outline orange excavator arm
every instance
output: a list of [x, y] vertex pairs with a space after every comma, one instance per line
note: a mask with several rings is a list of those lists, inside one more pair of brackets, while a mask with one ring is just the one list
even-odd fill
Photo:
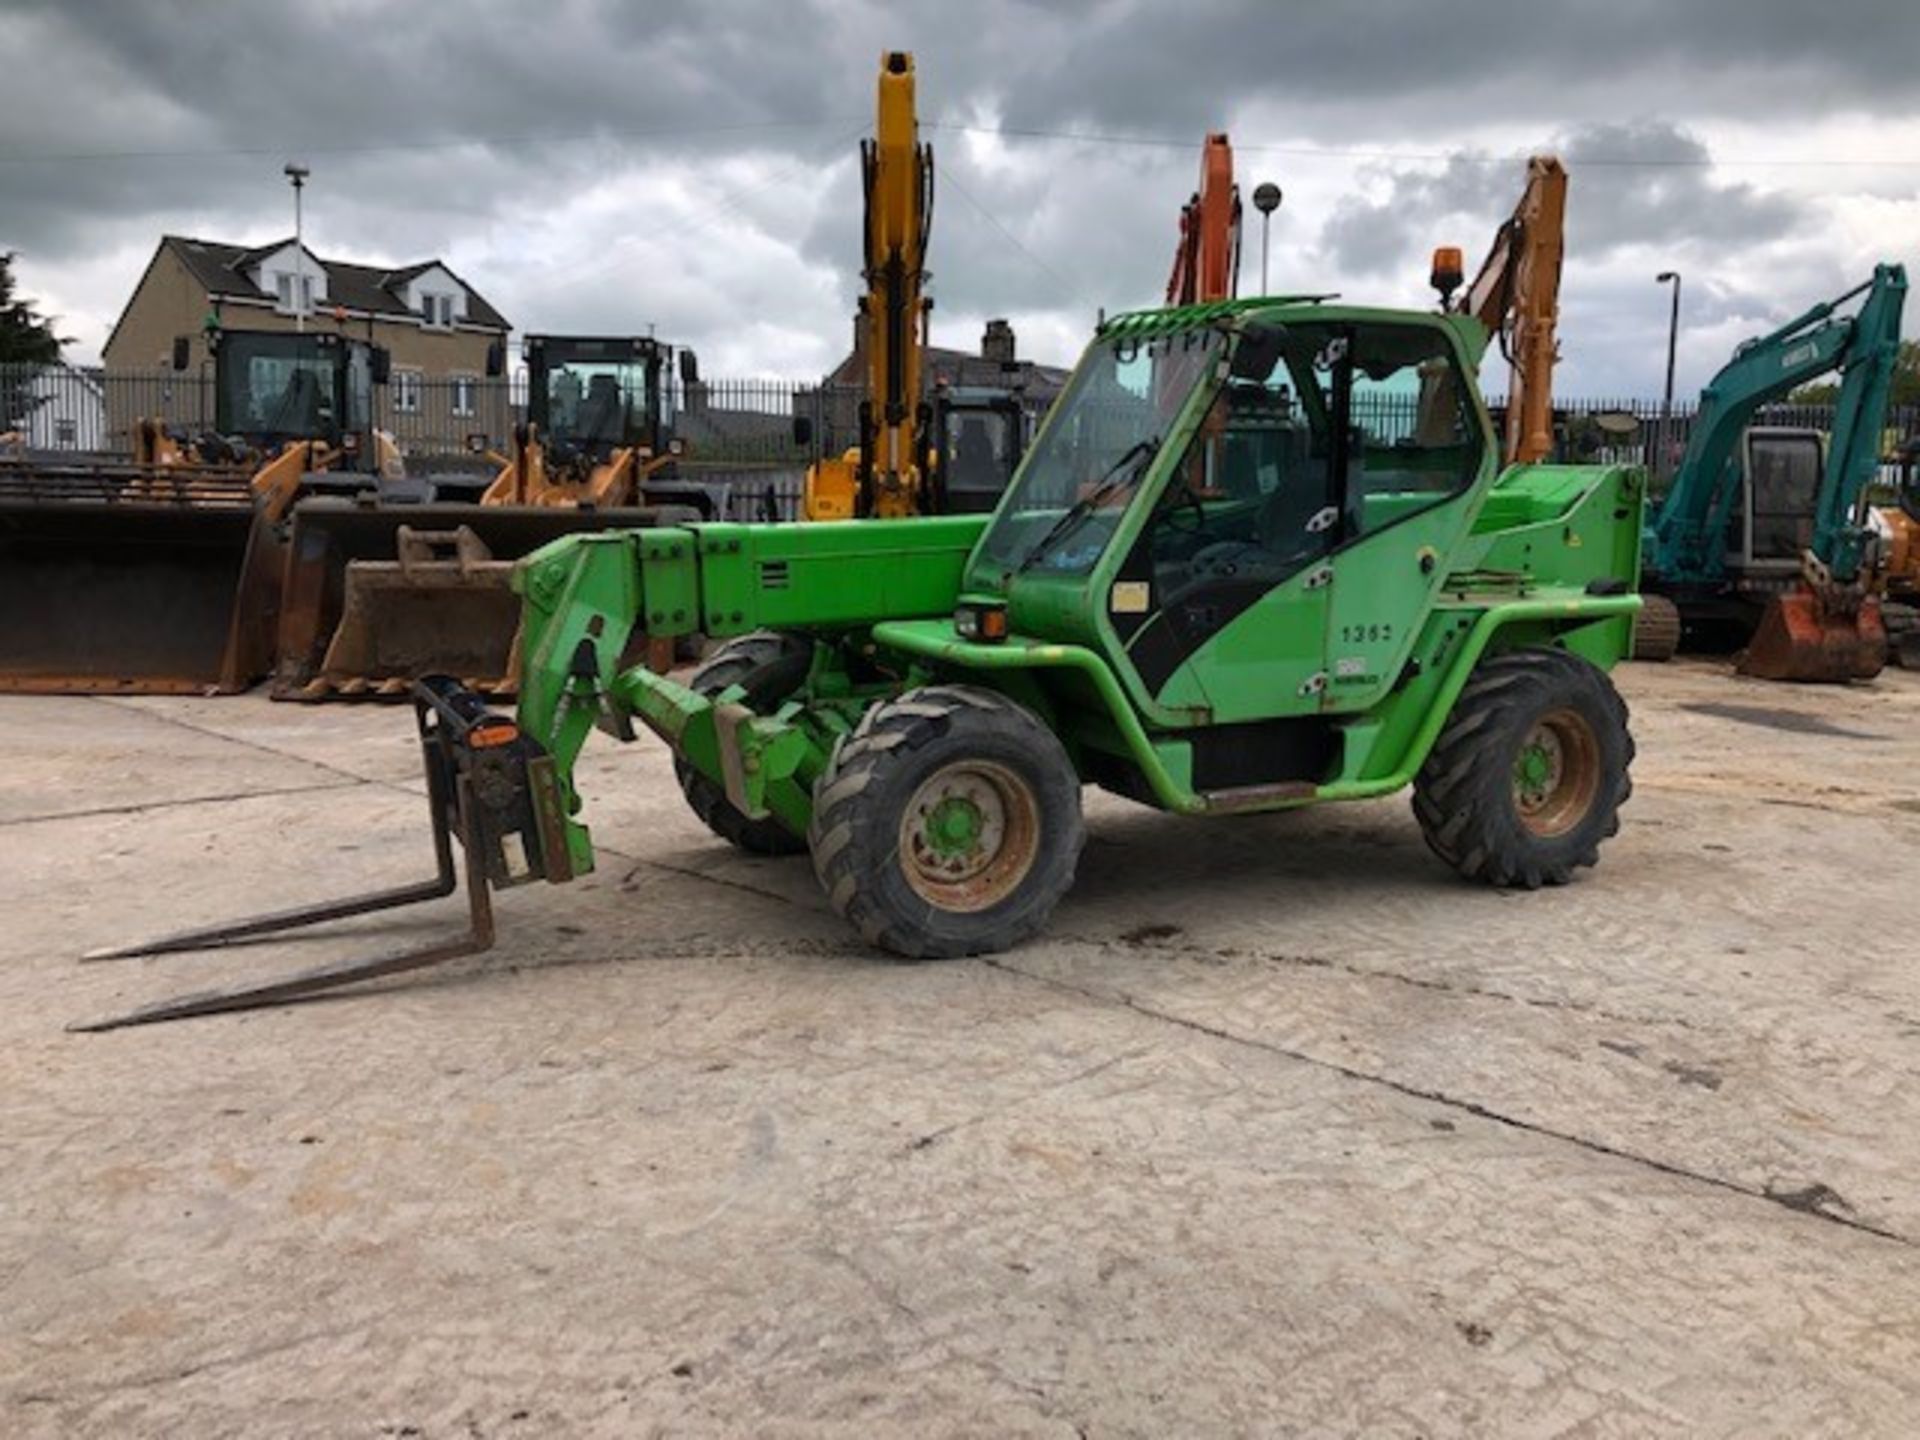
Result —
[[1558, 357], [1556, 334], [1559, 292], [1565, 245], [1564, 228], [1568, 173], [1556, 156], [1537, 155], [1529, 159], [1527, 185], [1511, 216], [1502, 224], [1476, 278], [1460, 297], [1448, 301], [1448, 310], [1476, 318], [1499, 342], [1510, 367], [1509, 396], [1505, 419], [1504, 450], [1507, 463], [1533, 463], [1548, 457], [1552, 450], [1552, 371]]
[[1165, 295], [1168, 305], [1188, 305], [1232, 298], [1237, 292], [1242, 206], [1234, 178], [1232, 150], [1227, 134], [1219, 132], [1208, 133], [1203, 147], [1199, 187], [1180, 212], [1179, 240]]

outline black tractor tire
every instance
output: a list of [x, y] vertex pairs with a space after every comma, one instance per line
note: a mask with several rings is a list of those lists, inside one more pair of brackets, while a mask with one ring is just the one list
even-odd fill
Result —
[[[804, 682], [811, 662], [812, 645], [803, 637], [770, 632], [757, 632], [725, 642], [688, 678], [687, 686], [703, 696], [715, 696], [735, 684], [744, 687], [744, 704], [759, 713], [772, 710]], [[791, 856], [806, 850], [806, 840], [772, 816], [752, 820], [729, 802], [722, 787], [676, 755], [675, 773], [690, 808], [713, 833], [743, 851], [760, 856]]]
[[936, 684], [871, 707], [816, 785], [809, 837], [815, 870], [832, 906], [874, 947], [911, 959], [951, 958], [1004, 951], [1039, 933], [1073, 880], [1085, 838], [1080, 781], [1060, 740], [1032, 712], [994, 691]]
[[1635, 752], [1625, 705], [1606, 673], [1584, 659], [1564, 651], [1528, 648], [1486, 658], [1477, 665], [1415, 781], [1413, 808], [1429, 847], [1462, 875], [1501, 887], [1535, 888], [1567, 883], [1577, 868], [1597, 864], [1599, 846], [1619, 829], [1618, 810], [1631, 794], [1630, 766]]
[[1656, 594], [1642, 594], [1643, 605], [1634, 620], [1631, 659], [1649, 662], [1665, 662], [1671, 660], [1680, 647], [1683, 633], [1683, 622], [1679, 608], [1669, 597]]

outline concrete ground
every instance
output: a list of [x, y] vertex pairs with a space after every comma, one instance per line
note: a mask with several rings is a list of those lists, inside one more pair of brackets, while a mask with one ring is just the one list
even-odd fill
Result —
[[1461, 883], [1426, 853], [1403, 800], [1204, 825], [1093, 796], [1082, 879], [1045, 940], [998, 959], [911, 966], [865, 954], [824, 906], [805, 861], [754, 861], [727, 852], [682, 808], [660, 747], [595, 740], [583, 778], [605, 863], [590, 880], [505, 894], [495, 952], [350, 998], [108, 1035], [69, 1035], [62, 1025], [170, 993], [455, 925], [457, 904], [333, 941], [112, 964], [76, 964], [89, 947], [409, 876], [428, 862], [405, 713], [212, 700], [5, 699], [0, 712], [0, 1430], [11, 1436], [1081, 1435], [1911, 1435], [1920, 1431], [1920, 992], [1912, 879], [1920, 833], [1920, 676], [1839, 691], [1762, 685], [1703, 663], [1623, 670], [1640, 747], [1635, 795], [1599, 869], [1560, 892], [1501, 894]]

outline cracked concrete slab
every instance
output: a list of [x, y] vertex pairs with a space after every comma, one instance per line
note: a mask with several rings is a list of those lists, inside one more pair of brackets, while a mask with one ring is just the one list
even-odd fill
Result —
[[[1864, 691], [1773, 688], [1688, 666], [1623, 672], [1640, 742], [1637, 793], [1600, 869], [1562, 892], [1507, 896], [1458, 884], [1426, 854], [1401, 802], [1199, 825], [1092, 796], [1084, 875], [1048, 938], [1001, 959], [910, 967], [871, 957], [822, 905], [807, 865], [734, 856], [683, 810], [658, 746], [597, 743], [582, 773], [605, 863], [588, 881], [504, 894], [495, 952], [354, 997], [100, 1037], [66, 1035], [64, 1022], [236, 975], [308, 963], [458, 924], [458, 904], [297, 944], [82, 967], [77, 953], [147, 932], [403, 880], [429, 863], [405, 710], [272, 706], [261, 700], [2, 701], [12, 773], [0, 843], [9, 925], [0, 931], [0, 1423], [9, 1434], [1334, 1434], [1909, 1435], [1920, 1421], [1915, 1101], [1920, 1002], [1896, 857], [1920, 838], [1920, 683], [1897, 674]], [[1789, 711], [1878, 741], [1700, 711], [1703, 703]], [[111, 747], [77, 737], [75, 704], [110, 712]], [[71, 776], [89, 776], [90, 814], [66, 809]]]

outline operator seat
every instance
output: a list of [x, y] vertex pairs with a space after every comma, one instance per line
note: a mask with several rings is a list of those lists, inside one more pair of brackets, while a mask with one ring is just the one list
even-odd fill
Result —
[[622, 405], [618, 378], [612, 375], [601, 374], [591, 377], [585, 398], [578, 412], [577, 438], [583, 444], [618, 443], [623, 439], [621, 420]]
[[953, 468], [948, 480], [948, 489], [974, 492], [998, 490], [1000, 478], [998, 458], [985, 419], [977, 415], [962, 418], [953, 453]]
[[323, 433], [325, 401], [318, 379], [311, 370], [301, 367], [293, 370], [264, 428], [277, 434], [315, 438]]

